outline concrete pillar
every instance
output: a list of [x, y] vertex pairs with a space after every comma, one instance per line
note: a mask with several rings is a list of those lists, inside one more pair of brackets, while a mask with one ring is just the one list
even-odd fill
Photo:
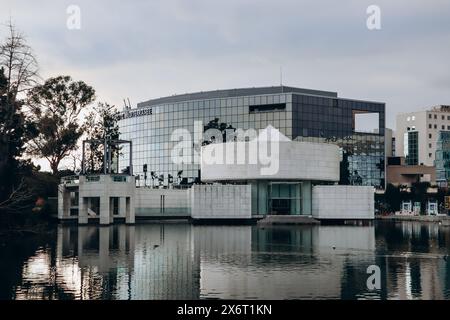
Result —
[[81, 224], [87, 224], [88, 222], [88, 212], [89, 198], [83, 197], [80, 194], [79, 199], [79, 204], [78, 219], [78, 223]]
[[56, 255], [58, 259], [61, 259], [63, 256], [64, 236], [64, 232], [63, 227], [62, 225], [58, 225], [57, 228], [57, 240]]
[[99, 209], [100, 223], [102, 225], [109, 225], [111, 222], [110, 202], [110, 198], [108, 195], [104, 195], [100, 197], [100, 211]]
[[70, 233], [71, 227], [69, 226], [61, 226], [62, 237], [61, 250], [62, 256], [65, 256], [70, 253], [70, 250], [72, 246], [71, 231]]
[[312, 215], [312, 186], [311, 181], [303, 181], [302, 185], [301, 186], [301, 200], [302, 198], [301, 213], [303, 215]]
[[117, 226], [118, 230], [118, 237], [119, 251], [121, 252], [125, 252], [126, 250], [126, 246], [127, 238], [126, 233], [127, 235], [126, 228], [128, 228], [124, 225], [119, 225]]
[[62, 219], [64, 215], [64, 186], [60, 184], [59, 186], [58, 184], [58, 211], [57, 216], [58, 214], [58, 219]]
[[119, 200], [119, 216], [122, 217], [126, 217], [126, 197], [120, 197]]
[[60, 184], [58, 187], [58, 218], [60, 219], [64, 219], [70, 217], [70, 192], [64, 185]]
[[84, 241], [87, 237], [88, 226], [84, 226], [78, 228], [78, 259], [82, 258], [83, 257]]
[[[126, 226], [126, 249], [131, 253], [129, 254], [134, 256], [135, 248], [135, 226]], [[131, 260], [134, 261], [134, 259]]]
[[109, 269], [109, 260], [110, 238], [110, 231], [111, 227], [109, 226], [100, 226], [99, 229], [99, 269], [103, 271], [105, 271]]
[[126, 224], [134, 224], [135, 222], [135, 208], [134, 197], [132, 196], [130, 197], [126, 197]]

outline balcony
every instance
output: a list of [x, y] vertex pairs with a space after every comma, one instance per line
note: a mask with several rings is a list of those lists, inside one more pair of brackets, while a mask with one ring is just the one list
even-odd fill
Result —
[[61, 179], [61, 184], [62, 184], [67, 187], [76, 187], [79, 185], [80, 179], [78, 175], [71, 175], [73, 176], [69, 176], [63, 177]]
[[122, 174], [106, 174], [108, 175], [100, 174], [90, 174], [84, 175], [79, 176], [77, 175], [62, 177], [60, 183], [67, 187], [78, 187], [81, 181], [85, 183], [107, 183], [111, 182], [116, 183], [123, 183], [130, 182], [130, 175]]
[[85, 182], [88, 183], [111, 183], [109, 182], [116, 183], [123, 183], [130, 182], [131, 175], [121, 174], [105, 174], [107, 175], [101, 174], [89, 174], [81, 177], [85, 177]]

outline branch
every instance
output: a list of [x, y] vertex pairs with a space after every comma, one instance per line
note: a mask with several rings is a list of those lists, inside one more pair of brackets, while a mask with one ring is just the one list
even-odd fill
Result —
[[10, 195], [7, 199], [0, 203], [0, 210], [3, 210], [14, 213], [18, 213], [23, 212], [23, 210], [29, 207], [28, 203], [35, 197], [31, 194], [27, 188], [23, 177], [18, 186]]

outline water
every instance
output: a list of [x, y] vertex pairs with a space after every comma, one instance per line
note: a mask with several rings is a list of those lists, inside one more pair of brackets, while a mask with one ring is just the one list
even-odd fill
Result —
[[[109, 227], [85, 226], [59, 226], [55, 238], [42, 241], [19, 239], [0, 245], [0, 299], [253, 299], [450, 299], [450, 258], [446, 259], [450, 246], [450, 227], [412, 222], [376, 222], [374, 226], [322, 226], [262, 227], [252, 226], [193, 226], [189, 224], [144, 224], [133, 226], [117, 225]], [[368, 276], [367, 267], [371, 265], [379, 266], [381, 273], [380, 290], [369, 290], [366, 283]]]

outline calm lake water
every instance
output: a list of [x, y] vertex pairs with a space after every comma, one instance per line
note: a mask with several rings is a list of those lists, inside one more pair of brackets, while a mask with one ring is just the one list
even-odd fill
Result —
[[[414, 222], [376, 222], [374, 226], [294, 226], [290, 227], [224, 226], [195, 226], [188, 224], [142, 224], [134, 226], [117, 225], [109, 227], [85, 226], [58, 226], [57, 235], [52, 239], [42, 241], [21, 239], [0, 244], [0, 299], [270, 299], [450, 299], [450, 261], [447, 257], [450, 246], [450, 227]], [[367, 288], [367, 268], [371, 265], [378, 265], [381, 271], [381, 289], [372, 291]]]

